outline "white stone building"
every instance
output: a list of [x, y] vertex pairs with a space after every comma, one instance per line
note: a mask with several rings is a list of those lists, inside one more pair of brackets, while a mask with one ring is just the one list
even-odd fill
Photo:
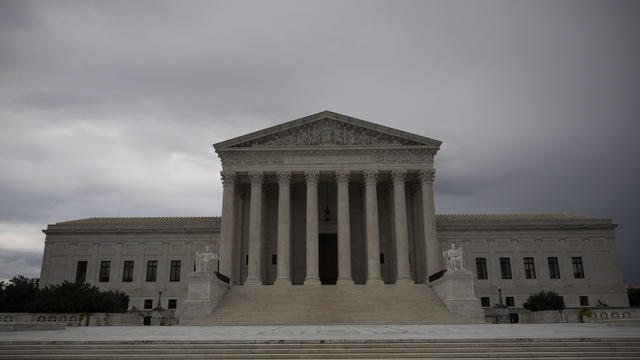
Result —
[[614, 230], [616, 225], [607, 219], [565, 214], [479, 215], [435, 215], [433, 201], [434, 157], [442, 142], [326, 111], [213, 145], [223, 164], [223, 217], [169, 218], [92, 218], [63, 222], [48, 226], [41, 276], [41, 287], [63, 281], [85, 281], [103, 288], [126, 291], [137, 309], [154, 307], [160, 289], [164, 307], [179, 309], [187, 294], [187, 274], [193, 271], [195, 253], [208, 245], [220, 255], [219, 273], [230, 279], [231, 288], [259, 285], [264, 289], [274, 284], [304, 288], [321, 284], [340, 287], [418, 284], [428, 288], [429, 278], [443, 269], [442, 251], [454, 243], [464, 249], [465, 267], [474, 273], [475, 294], [485, 307], [498, 303], [499, 288], [507, 305], [520, 308], [530, 293], [551, 289], [562, 295], [568, 307], [593, 306], [599, 301], [612, 306], [629, 306], [619, 267]]

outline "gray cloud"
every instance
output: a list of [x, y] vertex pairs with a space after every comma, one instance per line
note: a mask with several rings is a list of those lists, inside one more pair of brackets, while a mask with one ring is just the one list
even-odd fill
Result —
[[6, 249], [0, 249], [0, 280], [6, 280], [18, 275], [22, 275], [28, 277], [39, 277], [40, 269], [42, 258], [42, 251], [29, 251]]
[[445, 141], [437, 157], [436, 204], [438, 212], [571, 212], [608, 217], [619, 223], [618, 241], [625, 281], [640, 282], [635, 208], [640, 172], [635, 154], [640, 153], [635, 134], [640, 133], [638, 96], [640, 92], [639, 3], [632, 1], [571, 1], [559, 2], [343, 1], [199, 2], [146, 2], [0, 1], [0, 179], [0, 222], [42, 224], [89, 216], [216, 215], [220, 214], [219, 164], [210, 144], [285, 121], [327, 109]]

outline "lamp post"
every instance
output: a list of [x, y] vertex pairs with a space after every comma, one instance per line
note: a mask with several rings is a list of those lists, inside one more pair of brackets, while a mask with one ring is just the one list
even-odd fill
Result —
[[502, 290], [499, 286], [498, 290], [499, 296], [499, 304], [501, 308], [503, 306], [502, 291]]
[[159, 289], [158, 294], [158, 301], [156, 306], [153, 310], [151, 320], [151, 325], [163, 325], [162, 320], [162, 313], [163, 309], [161, 303], [161, 299], [162, 289]]

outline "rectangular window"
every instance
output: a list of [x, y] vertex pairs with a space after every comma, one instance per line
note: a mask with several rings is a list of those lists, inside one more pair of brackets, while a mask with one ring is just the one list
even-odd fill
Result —
[[515, 307], [515, 304], [514, 297], [508, 296], [506, 297], [505, 298], [506, 302], [506, 306], [509, 307]]
[[487, 271], [486, 260], [485, 258], [476, 258], [477, 279], [488, 279], [488, 275]]
[[124, 261], [123, 275], [122, 280], [124, 282], [132, 282], [133, 278], [133, 275], [134, 261], [130, 260], [126, 260], [128, 261]]
[[76, 276], [76, 282], [82, 283], [86, 281], [87, 265], [87, 261], [78, 261], [77, 263]]
[[580, 279], [584, 278], [583, 266], [581, 257], [572, 257], [572, 262], [573, 268], [574, 278]]
[[549, 275], [550, 279], [560, 279], [560, 273], [559, 269], [558, 258], [556, 257], [548, 257], [548, 259]]
[[488, 297], [481, 297], [481, 306], [484, 307], [490, 307], [490, 298]]
[[168, 302], [168, 309], [176, 309], [177, 307], [177, 299], [169, 299]]
[[147, 264], [146, 281], [149, 282], [154, 282], [156, 281], [157, 273], [157, 261], [155, 260], [149, 260]]
[[533, 257], [524, 257], [524, 263], [525, 275], [526, 279], [536, 279], [535, 266]]
[[110, 274], [110, 269], [111, 261], [101, 261], [99, 277], [99, 282], [109, 282]]
[[504, 279], [512, 279], [511, 269], [510, 264], [510, 258], [500, 258], [501, 278]]
[[588, 296], [579, 296], [580, 306], [589, 306]]
[[179, 260], [173, 260], [171, 261], [170, 274], [170, 281], [172, 282], [176, 282], [180, 281], [180, 275], [181, 261]]
[[152, 309], [153, 307], [153, 300], [151, 299], [145, 299], [144, 302], [144, 309]]

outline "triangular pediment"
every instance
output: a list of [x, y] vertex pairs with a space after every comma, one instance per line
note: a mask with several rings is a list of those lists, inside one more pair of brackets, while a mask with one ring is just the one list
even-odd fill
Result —
[[436, 140], [405, 132], [329, 111], [325, 111], [320, 113], [284, 123], [276, 126], [218, 143], [214, 145], [217, 151], [235, 148], [313, 147], [318, 146], [337, 147], [344, 146], [348, 147], [355, 146], [423, 146], [439, 148], [441, 142]]

